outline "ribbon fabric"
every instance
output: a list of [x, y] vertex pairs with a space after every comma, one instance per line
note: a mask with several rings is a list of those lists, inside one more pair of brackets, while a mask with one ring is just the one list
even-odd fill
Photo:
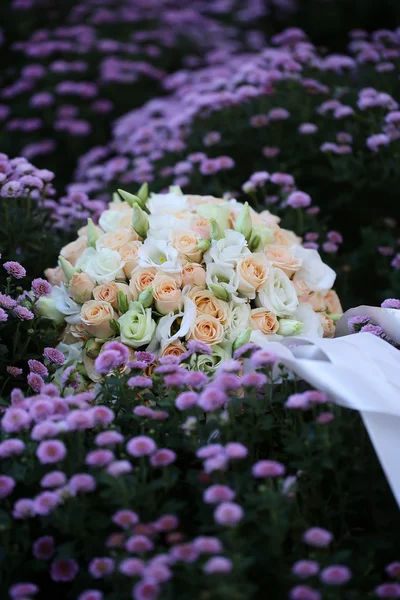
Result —
[[374, 323], [380, 325], [394, 341], [400, 343], [400, 311], [363, 306], [346, 312], [338, 324], [336, 338], [331, 339], [296, 337], [286, 338], [280, 342], [267, 342], [260, 337], [254, 341], [265, 349], [278, 355], [280, 362], [314, 387], [328, 394], [337, 404], [360, 412], [380, 462], [396, 500], [400, 508], [400, 466], [398, 457], [400, 456], [400, 351], [385, 341], [369, 333], [350, 334], [347, 324], [348, 317], [359, 315], [369, 315]]

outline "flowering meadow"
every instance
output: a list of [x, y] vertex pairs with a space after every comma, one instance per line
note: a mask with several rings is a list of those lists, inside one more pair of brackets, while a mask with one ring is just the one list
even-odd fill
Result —
[[[4, 64], [0, 79], [0, 598], [15, 600], [187, 600], [264, 600], [359, 600], [400, 597], [400, 516], [390, 476], [365, 415], [335, 400], [353, 395], [358, 387], [338, 374], [332, 396], [294, 373], [295, 365], [281, 358], [308, 340], [335, 344], [342, 335], [377, 341], [396, 355], [400, 345], [400, 210], [397, 195], [400, 182], [400, 7], [395, 0], [347, 3], [343, 0], [133, 0], [11, 0], [0, 7], [0, 48]], [[302, 357], [311, 364], [313, 356], [305, 349]]]

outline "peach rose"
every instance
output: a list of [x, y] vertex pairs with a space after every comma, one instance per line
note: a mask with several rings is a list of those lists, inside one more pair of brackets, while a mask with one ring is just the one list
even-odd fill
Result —
[[273, 232], [274, 237], [276, 244], [284, 246], [288, 246], [297, 245], [301, 244], [302, 240], [294, 233], [290, 231], [277, 227]]
[[68, 292], [72, 299], [79, 303], [83, 303], [91, 299], [92, 294], [95, 284], [91, 278], [86, 273], [82, 272], [78, 272], [74, 274], [69, 283]]
[[251, 309], [249, 323], [250, 327], [254, 330], [259, 330], [265, 335], [273, 334], [276, 333], [279, 327], [279, 322], [276, 316], [271, 312], [263, 308]]
[[320, 312], [325, 311], [326, 307], [326, 303], [323, 296], [320, 292], [311, 292], [308, 297], [307, 299], [307, 303], [309, 303], [312, 307], [315, 312]]
[[116, 283], [107, 283], [96, 286], [93, 290], [93, 296], [95, 301], [102, 302], [106, 302], [112, 305], [113, 309], [117, 309], [117, 302], [118, 288]]
[[240, 259], [237, 263], [237, 275], [239, 283], [238, 290], [242, 293], [251, 297], [255, 298], [255, 292], [259, 290], [267, 281], [270, 269], [266, 256], [262, 252], [249, 254]]
[[85, 329], [85, 326], [82, 322], [77, 324], [68, 324], [64, 331], [64, 333], [61, 341], [67, 344], [72, 344], [78, 341], [86, 341], [91, 337]]
[[62, 257], [70, 262], [74, 266], [79, 258], [83, 252], [87, 247], [87, 239], [83, 237], [79, 237], [78, 239], [68, 244], [61, 249], [60, 253]]
[[107, 248], [119, 252], [122, 247], [130, 242], [136, 241], [139, 239], [137, 234], [135, 230], [131, 227], [129, 228], [122, 228], [115, 231], [111, 231], [105, 234], [98, 240], [97, 244], [98, 248]]
[[197, 247], [200, 237], [188, 229], [182, 230], [174, 231], [172, 235], [172, 246], [177, 249], [181, 256], [186, 258], [192, 261], [197, 263], [201, 261], [202, 256], [202, 252], [197, 249]]
[[340, 300], [337, 294], [334, 290], [330, 290], [325, 296], [324, 301], [325, 299], [326, 308], [327, 312], [333, 314], [342, 314], [343, 312], [343, 308], [342, 308]]
[[289, 278], [301, 268], [303, 262], [302, 259], [295, 256], [288, 246], [273, 244], [266, 247], [264, 251], [267, 258], [272, 264], [273, 266], [281, 269]]
[[87, 332], [94, 337], [105, 338], [112, 336], [114, 332], [110, 325], [110, 321], [114, 318], [114, 311], [112, 305], [108, 302], [94, 300], [90, 300], [83, 305], [81, 311], [81, 319]]
[[227, 303], [215, 297], [213, 293], [208, 290], [202, 290], [198, 288], [194, 288], [189, 291], [187, 295], [194, 303], [196, 307], [198, 316], [199, 315], [203, 314], [211, 316], [224, 325], [227, 323], [229, 315], [229, 308]]
[[192, 263], [188, 262], [187, 264], [183, 266], [181, 271], [182, 281], [183, 286], [189, 285], [192, 286], [204, 287], [206, 280], [206, 273], [204, 268], [200, 265], [196, 263]]
[[165, 346], [160, 355], [161, 356], [165, 356], [170, 355], [179, 357], [180, 356], [186, 352], [186, 348], [183, 343], [179, 340], [175, 340], [177, 341], [172, 342]]
[[205, 343], [209, 345], [217, 344], [223, 341], [224, 337], [224, 329], [221, 323], [214, 317], [208, 314], [199, 314], [196, 318], [192, 326], [190, 334], [191, 338]]
[[320, 319], [321, 325], [322, 325], [324, 334], [323, 338], [333, 338], [335, 333], [335, 325], [333, 320], [328, 316], [326, 312], [321, 312], [317, 314]]
[[179, 306], [181, 300], [182, 292], [174, 279], [163, 273], [157, 273], [152, 284], [153, 288], [153, 295], [155, 302], [155, 306], [158, 312], [165, 315], [176, 310]]
[[190, 228], [194, 233], [198, 235], [200, 239], [210, 239], [210, 222], [207, 218], [200, 216], [196, 216], [198, 217], [193, 217], [190, 224]]
[[145, 291], [148, 287], [152, 286], [155, 277], [157, 273], [157, 269], [152, 267], [146, 268], [136, 267], [132, 273], [131, 278], [129, 284], [129, 289], [131, 293], [134, 300], [136, 300], [141, 292]]
[[278, 216], [274, 215], [267, 210], [265, 210], [259, 213], [259, 215], [263, 222], [263, 224], [273, 229], [274, 227], [275, 226], [279, 224], [281, 220]]
[[122, 260], [124, 264], [123, 269], [125, 275], [129, 280], [131, 277], [132, 271], [137, 267], [138, 263], [138, 252], [143, 242], [137, 241], [130, 241], [122, 246], [119, 250]]
[[67, 280], [63, 271], [61, 267], [58, 267], [54, 268], [49, 268], [45, 270], [44, 274], [47, 279], [51, 285], [55, 285], [58, 286], [62, 283], [66, 283], [68, 281]]
[[307, 302], [309, 296], [311, 292], [306, 284], [303, 279], [299, 278], [297, 274], [295, 274], [292, 281], [299, 299], [299, 302]]

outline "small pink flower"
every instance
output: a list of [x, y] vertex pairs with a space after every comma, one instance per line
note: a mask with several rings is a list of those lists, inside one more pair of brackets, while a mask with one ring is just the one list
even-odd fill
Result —
[[233, 566], [232, 561], [224, 557], [220, 556], [215, 556], [206, 562], [203, 568], [204, 573], [209, 574], [225, 574], [231, 572]]
[[374, 592], [377, 597], [382, 598], [400, 598], [400, 583], [391, 582], [382, 584], [375, 588]]
[[179, 524], [179, 520], [173, 515], [163, 515], [165, 516], [159, 518], [154, 524], [155, 527], [157, 531], [164, 532], [171, 531], [175, 530], [178, 526]]
[[66, 457], [67, 451], [64, 443], [58, 440], [47, 440], [40, 443], [36, 451], [36, 455], [42, 464], [49, 464], [61, 461]]
[[16, 377], [22, 374], [23, 372], [24, 371], [20, 368], [13, 366], [7, 366], [7, 370], [8, 374], [12, 376], [12, 377]]
[[140, 457], [149, 455], [156, 451], [157, 447], [154, 441], [150, 438], [146, 436], [138, 436], [131, 439], [127, 444], [126, 449], [129, 454], [135, 457]]
[[115, 566], [115, 562], [113, 559], [106, 557], [100, 557], [92, 559], [90, 562], [88, 569], [93, 578], [100, 579], [113, 573]]
[[173, 463], [177, 459], [176, 453], [171, 450], [167, 449], [159, 449], [150, 457], [150, 462], [153, 467], [165, 467]]
[[44, 385], [44, 381], [42, 377], [36, 373], [29, 373], [27, 377], [27, 382], [34, 392], [39, 393]]
[[243, 509], [237, 504], [232, 502], [222, 502], [218, 506], [214, 512], [214, 518], [217, 523], [221, 525], [230, 526], [236, 526], [243, 517], [244, 513]]
[[280, 463], [276, 461], [268, 460], [261, 460], [253, 465], [252, 469], [252, 473], [254, 477], [258, 478], [275, 477], [280, 477], [284, 475], [286, 470], [284, 466]]
[[144, 580], [135, 585], [133, 589], [133, 600], [154, 600], [158, 597], [159, 593], [159, 587], [154, 583]]
[[141, 388], [145, 389], [147, 388], [151, 388], [153, 385], [152, 379], [148, 377], [139, 375], [130, 378], [127, 383], [128, 386], [134, 388]]
[[130, 510], [127, 509], [118, 511], [113, 515], [112, 520], [114, 523], [125, 529], [131, 527], [139, 522], [139, 518], [137, 514]]
[[18, 317], [21, 320], [26, 320], [28, 321], [34, 319], [34, 315], [30, 310], [23, 306], [18, 306], [13, 309], [13, 311], [14, 315]]
[[236, 494], [232, 489], [227, 486], [220, 484], [216, 484], [211, 486], [205, 490], [203, 496], [203, 500], [205, 503], [214, 504], [230, 501], [234, 499]]
[[4, 498], [8, 496], [12, 493], [16, 483], [14, 479], [8, 476], [4, 475], [0, 475], [0, 499]]
[[400, 580], [400, 561], [396, 561], [386, 566], [385, 570], [388, 575], [393, 578], [399, 578]]
[[59, 503], [59, 499], [58, 495], [54, 493], [49, 491], [45, 491], [38, 495], [34, 499], [34, 509], [36, 514], [41, 515], [47, 515], [51, 513], [55, 509]]
[[9, 595], [13, 600], [24, 599], [29, 596], [35, 595], [39, 592], [39, 588], [35, 584], [31, 583], [19, 583], [12, 586], [9, 590]]
[[189, 543], [184, 544], [180, 544], [176, 545], [171, 549], [170, 553], [173, 559], [182, 561], [188, 563], [192, 563], [196, 561], [199, 557], [199, 553], [196, 549], [193, 544]]
[[79, 569], [78, 565], [76, 561], [72, 559], [61, 559], [52, 563], [50, 573], [53, 581], [60, 582], [67, 582], [71, 581], [75, 578], [78, 573]]
[[308, 586], [304, 585], [300, 585], [293, 588], [292, 589], [289, 594], [289, 600], [321, 600], [321, 594], [316, 590]]
[[197, 404], [198, 396], [195, 392], [188, 391], [182, 393], [176, 398], [175, 405], [178, 410], [182, 411], [189, 410]]
[[153, 549], [153, 543], [146, 536], [142, 535], [136, 535], [129, 537], [125, 544], [125, 547], [127, 551], [132, 553], [141, 554], [149, 552]]
[[8, 261], [3, 264], [3, 268], [5, 269], [8, 274], [17, 279], [20, 279], [25, 277], [26, 275], [26, 271], [23, 266], [19, 263], [15, 261]]
[[96, 406], [90, 409], [91, 416], [93, 417], [94, 423], [96, 425], [106, 426], [112, 423], [115, 417], [113, 411], [107, 407], [103, 406]]
[[88, 493], [94, 491], [96, 488], [96, 481], [92, 476], [88, 474], [83, 473], [81, 474], [77, 474], [71, 477], [69, 481], [68, 486], [74, 494], [81, 493]]
[[1, 424], [3, 430], [8, 433], [18, 432], [29, 427], [31, 419], [29, 415], [26, 411], [21, 408], [12, 407], [7, 409], [2, 419]]
[[322, 528], [318, 527], [314, 527], [307, 530], [303, 535], [303, 541], [307, 544], [314, 547], [322, 548], [327, 546], [331, 543], [333, 539], [333, 535], [328, 531]]
[[193, 541], [193, 545], [196, 550], [200, 553], [205, 554], [216, 554], [222, 552], [222, 544], [218, 538], [212, 537], [202, 536], [197, 538]]
[[108, 474], [114, 477], [118, 477], [121, 475], [128, 473], [132, 471], [132, 466], [130, 462], [126, 460], [118, 460], [120, 461], [115, 461], [109, 464], [106, 470]]
[[35, 515], [34, 504], [33, 500], [25, 498], [22, 498], [16, 501], [14, 505], [12, 514], [15, 519], [24, 519], [33, 517]]
[[65, 361], [65, 357], [64, 357], [63, 353], [56, 349], [48, 347], [44, 349], [43, 356], [50, 362], [57, 365], [63, 365]]
[[77, 600], [103, 600], [104, 597], [102, 592], [98, 590], [87, 590], [83, 592], [78, 596]]
[[145, 566], [143, 561], [139, 559], [133, 558], [127, 558], [122, 561], [119, 565], [118, 570], [123, 574], [129, 577], [141, 577], [145, 570]]
[[247, 457], [248, 453], [248, 449], [242, 444], [238, 442], [231, 442], [225, 445], [225, 452], [227, 456], [230, 460], [243, 459]]
[[88, 453], [85, 460], [85, 464], [95, 467], [102, 467], [106, 466], [114, 460], [114, 454], [111, 450], [103, 449], [98, 449]]
[[29, 361], [28, 359], [28, 366], [31, 372], [36, 373], [42, 376], [46, 376], [48, 375], [48, 371], [44, 364], [39, 361], [34, 359], [30, 359]]
[[10, 438], [0, 443], [0, 457], [1, 459], [22, 454], [25, 448], [25, 444], [21, 440], [14, 438]]
[[293, 565], [292, 569], [292, 573], [296, 576], [302, 578], [307, 578], [318, 574], [320, 568], [318, 563], [312, 560], [300, 560]]
[[55, 488], [60, 487], [65, 485], [67, 480], [65, 473], [61, 471], [53, 471], [46, 474], [42, 479], [40, 483], [42, 487], [47, 488]]
[[332, 412], [323, 412], [325, 413], [321, 413], [317, 418], [317, 422], [320, 424], [327, 424], [331, 423], [334, 419], [334, 416]]
[[40, 560], [47, 560], [52, 557], [55, 551], [55, 544], [53, 536], [42, 536], [35, 541], [32, 552], [34, 557]]
[[32, 281], [32, 290], [36, 297], [42, 297], [50, 294], [52, 289], [51, 286], [48, 281], [45, 280], [41, 278], [37, 278]]
[[124, 436], [116, 431], [114, 430], [105, 431], [100, 433], [96, 436], [95, 441], [96, 445], [101, 446], [111, 446], [119, 444], [124, 441]]
[[172, 575], [171, 571], [168, 566], [160, 562], [155, 562], [147, 566], [144, 574], [144, 578], [152, 582], [156, 583], [160, 583], [165, 582], [171, 579]]
[[351, 578], [351, 572], [349, 568], [345, 566], [341, 565], [332, 565], [322, 570], [320, 575], [320, 579], [324, 584], [329, 585], [338, 586], [343, 585], [348, 582]]

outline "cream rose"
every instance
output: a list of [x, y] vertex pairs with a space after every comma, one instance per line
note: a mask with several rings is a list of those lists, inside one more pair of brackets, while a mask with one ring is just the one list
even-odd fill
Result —
[[300, 245], [302, 241], [294, 232], [277, 227], [273, 232], [273, 234], [276, 244], [285, 246]]
[[259, 215], [263, 222], [263, 223], [272, 228], [276, 228], [274, 227], [279, 224], [281, 220], [278, 216], [274, 215], [267, 210], [263, 210], [265, 211], [261, 211]]
[[58, 286], [62, 283], [66, 283], [68, 281], [67, 280], [63, 271], [61, 267], [57, 267], [55, 268], [49, 268], [44, 271], [45, 276], [49, 282], [52, 286]]
[[215, 297], [213, 293], [208, 290], [203, 290], [194, 288], [189, 291], [187, 295], [194, 303], [196, 307], [196, 311], [198, 315], [203, 314], [210, 315], [224, 325], [227, 323], [229, 312], [229, 308], [227, 303]]
[[96, 245], [96, 249], [99, 250], [102, 248], [106, 248], [120, 252], [121, 248], [130, 242], [137, 241], [139, 238], [135, 230], [131, 227], [129, 228], [124, 228], [113, 231], [106, 233], [97, 240]]
[[118, 288], [116, 283], [106, 283], [101, 285], [97, 286], [93, 289], [93, 296], [96, 301], [102, 302], [106, 302], [111, 304], [114, 309], [117, 309], [117, 302]]
[[95, 284], [91, 278], [86, 273], [82, 272], [76, 272], [71, 279], [69, 283], [68, 290], [69, 295], [77, 302], [82, 304], [87, 301], [91, 299], [92, 294]]
[[275, 244], [265, 247], [265, 254], [267, 258], [272, 264], [273, 266], [281, 269], [289, 278], [301, 268], [303, 262], [301, 258], [296, 257], [289, 247]]
[[129, 284], [129, 289], [131, 293], [134, 300], [136, 300], [140, 294], [142, 292], [152, 285], [157, 272], [156, 268], [146, 268], [136, 267], [132, 273], [131, 278]]
[[197, 263], [201, 261], [202, 256], [202, 252], [197, 249], [198, 244], [200, 239], [198, 235], [188, 229], [184, 230], [174, 231], [172, 235], [172, 246], [177, 249], [181, 257]]
[[319, 318], [323, 329], [323, 337], [326, 338], [333, 338], [335, 333], [335, 324], [333, 320], [328, 316], [326, 312], [321, 312], [317, 314]]
[[261, 331], [265, 335], [269, 335], [274, 334], [278, 331], [279, 327], [279, 322], [275, 314], [271, 312], [264, 308], [257, 308], [251, 310], [250, 315], [249, 324], [252, 329]]
[[163, 273], [157, 273], [152, 284], [153, 290], [153, 295], [155, 302], [155, 307], [158, 312], [164, 315], [177, 310], [180, 304], [182, 296], [182, 292], [174, 279]]
[[186, 352], [186, 348], [183, 343], [179, 340], [175, 340], [175, 341], [168, 344], [162, 349], [160, 356], [166, 356], [170, 355], [178, 357], [182, 355]]
[[326, 303], [323, 294], [319, 292], [311, 292], [308, 297], [306, 301], [307, 303], [311, 305], [311, 306], [315, 312], [320, 312], [325, 311], [326, 307]]
[[276, 267], [272, 267], [270, 276], [266, 284], [259, 292], [257, 298], [257, 305], [265, 308], [272, 312], [279, 317], [283, 317], [294, 313], [299, 303], [297, 295], [294, 286], [285, 273]]
[[238, 279], [238, 291], [249, 298], [254, 299], [257, 291], [259, 291], [265, 284], [268, 278], [270, 268], [266, 256], [262, 253], [252, 253], [238, 260], [236, 272]]
[[326, 308], [327, 313], [333, 314], [335, 315], [343, 313], [343, 309], [339, 298], [337, 294], [334, 290], [330, 290], [324, 297]]
[[214, 317], [207, 314], [201, 314], [196, 317], [190, 332], [190, 338], [203, 342], [209, 345], [217, 344], [223, 341], [224, 337], [224, 329], [221, 323]]
[[200, 239], [210, 239], [210, 221], [206, 218], [199, 215], [193, 218], [190, 223], [190, 228], [194, 233], [198, 235]]
[[119, 252], [124, 263], [123, 270], [126, 277], [130, 279], [133, 271], [138, 265], [138, 252], [143, 242], [137, 241], [130, 241], [122, 246], [119, 250]]
[[186, 195], [186, 199], [190, 207], [194, 207], [205, 204], [213, 204], [217, 205], [226, 203], [226, 199], [218, 198], [212, 196], [190, 195]]
[[94, 337], [103, 338], [108, 338], [114, 334], [113, 330], [110, 325], [110, 321], [114, 318], [114, 310], [110, 303], [96, 300], [90, 300], [83, 305], [80, 314], [82, 322], [85, 326], [86, 330]]
[[184, 265], [181, 271], [182, 281], [183, 286], [190, 285], [188, 286], [204, 287], [206, 280], [206, 273], [204, 268], [200, 265], [196, 263], [188, 263]]
[[87, 240], [83, 237], [79, 237], [78, 239], [68, 244], [61, 249], [60, 254], [63, 258], [67, 260], [74, 266], [84, 251], [87, 247]]
[[132, 224], [133, 209], [125, 201], [112, 206], [112, 208], [103, 212], [99, 219], [99, 224], [106, 233], [123, 228], [130, 228]]

